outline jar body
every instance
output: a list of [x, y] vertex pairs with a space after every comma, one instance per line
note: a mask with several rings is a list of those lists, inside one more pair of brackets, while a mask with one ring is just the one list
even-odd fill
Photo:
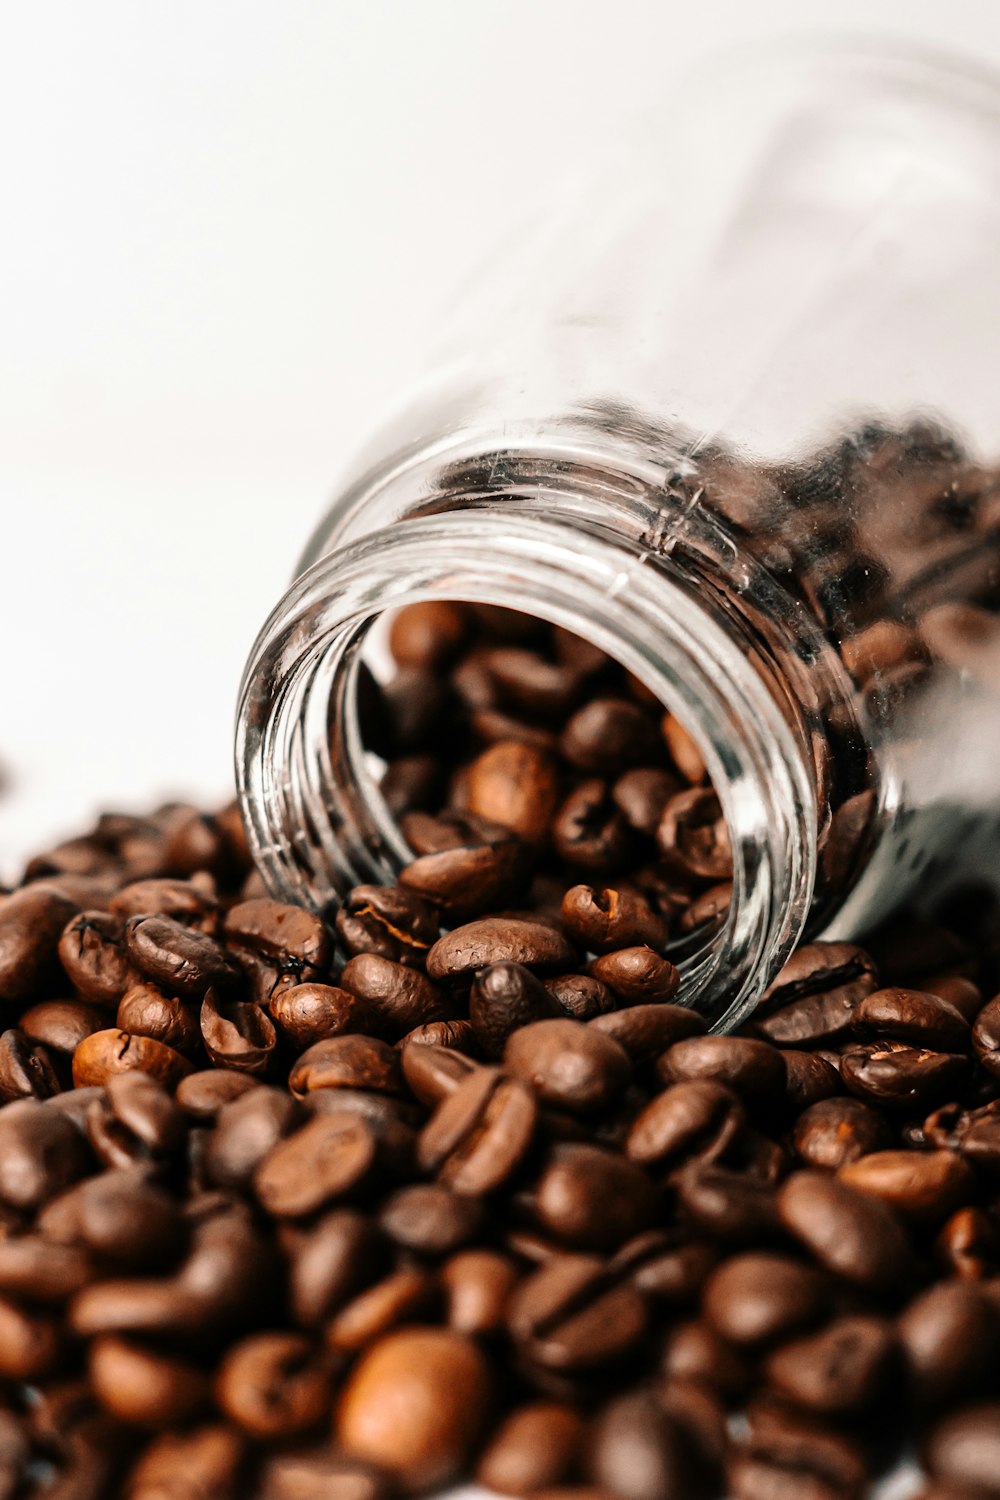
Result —
[[[284, 739], [264, 732], [292, 663], [312, 656], [342, 708], [335, 760], [347, 764], [332, 842], [356, 851], [323, 887], [324, 839], [310, 836], [308, 900], [391, 866], [404, 856], [384, 809], [358, 819], [357, 800], [378, 802], [370, 782], [358, 793], [360, 759], [346, 676], [372, 616], [404, 599], [389, 577], [355, 598], [345, 582], [355, 565], [411, 555], [438, 562], [410, 580], [422, 597], [477, 597], [535, 611], [599, 640], [683, 716], [709, 762], [739, 853], [732, 897], [740, 940], [712, 934], [716, 963], [690, 959], [702, 998], [738, 971], [712, 1017], [729, 1021], [744, 1011], [799, 934], [847, 935], [943, 873], [989, 864], [1000, 805], [1000, 762], [991, 751], [1000, 698], [1000, 471], [990, 465], [1000, 434], [994, 343], [999, 321], [1000, 106], [990, 83], [919, 60], [847, 55], [745, 68], [700, 110], [677, 107], [685, 128], [667, 144], [667, 116], [648, 123], [642, 148], [587, 198], [583, 212], [524, 236], [513, 304], [492, 290], [470, 306], [447, 367], [373, 443], [313, 538], [298, 582], [265, 630], [246, 678], [239, 761], [257, 851], [290, 841], [294, 805], [262, 787], [259, 757], [285, 758]], [[350, 594], [353, 627], [319, 645], [330, 597]], [[279, 766], [316, 788], [339, 768]], [[271, 859], [270, 879], [289, 891], [285, 857]]]

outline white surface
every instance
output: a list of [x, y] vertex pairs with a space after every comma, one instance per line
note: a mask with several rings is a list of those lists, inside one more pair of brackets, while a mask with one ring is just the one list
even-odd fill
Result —
[[992, 0], [756, 0], [561, 0], [90, 0], [34, 0], [4, 7], [0, 36], [0, 629], [4, 652], [0, 752], [15, 782], [0, 804], [0, 871], [109, 803], [136, 807], [174, 791], [215, 800], [228, 794], [232, 706], [243, 658], [349, 452], [418, 363], [434, 318], [468, 265], [485, 256], [513, 195], [543, 182], [664, 89], [698, 50], [746, 37], [837, 28], [944, 43], [1000, 63], [1000, 7]]

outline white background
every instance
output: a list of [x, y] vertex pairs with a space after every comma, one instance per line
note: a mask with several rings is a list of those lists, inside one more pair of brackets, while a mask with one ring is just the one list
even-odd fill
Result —
[[503, 231], [506, 205], [564, 172], [637, 107], [668, 90], [695, 52], [743, 38], [836, 29], [948, 44], [1000, 65], [1000, 4], [995, 0], [686, 0], [272, 0], [29, 0], [7, 0], [0, 13], [0, 748], [12, 785], [0, 802], [0, 870], [87, 819], [100, 804], [135, 807], [172, 792], [219, 800], [229, 794], [233, 701], [244, 656], [350, 452], [419, 362], [449, 291]]

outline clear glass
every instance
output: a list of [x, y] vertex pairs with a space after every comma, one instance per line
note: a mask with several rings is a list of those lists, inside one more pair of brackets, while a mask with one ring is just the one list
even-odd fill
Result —
[[267, 621], [248, 662], [238, 711], [237, 770], [251, 847], [272, 890], [323, 909], [358, 880], [389, 880], [407, 856], [363, 749], [356, 702], [358, 664], [380, 616], [408, 603], [440, 597], [511, 605], [569, 628], [613, 654], [679, 716], [699, 743], [722, 803], [735, 857], [729, 914], [680, 954], [685, 998], [719, 1027], [736, 1024], [800, 935], [850, 936], [909, 894], [988, 867], [1000, 823], [1000, 470], [992, 458], [1000, 442], [1000, 93], [992, 78], [940, 59], [854, 51], [751, 56], [712, 68], [669, 95], [572, 202], [521, 228], [506, 259], [464, 300], [445, 364], [370, 443], [311, 540], [297, 578]]

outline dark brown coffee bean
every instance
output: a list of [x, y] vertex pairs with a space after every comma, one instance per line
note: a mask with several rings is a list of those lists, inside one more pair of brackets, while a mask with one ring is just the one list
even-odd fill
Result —
[[728, 1400], [738, 1397], [746, 1391], [750, 1384], [751, 1366], [747, 1357], [736, 1346], [721, 1338], [705, 1321], [690, 1321], [674, 1324], [667, 1333], [660, 1360], [660, 1368], [665, 1380], [692, 1382], [712, 1390]]
[[267, 1070], [277, 1043], [276, 1029], [269, 1015], [260, 1007], [252, 1002], [228, 1000], [209, 988], [202, 1001], [199, 1018], [200, 1031], [206, 1053], [216, 1066], [259, 1075]]
[[221, 946], [211, 938], [167, 917], [155, 916], [130, 917], [125, 925], [125, 945], [131, 962], [141, 973], [168, 992], [200, 998], [212, 986], [228, 989], [239, 980], [239, 971]]
[[838, 1172], [838, 1178], [853, 1188], [879, 1198], [894, 1208], [905, 1218], [918, 1223], [940, 1223], [948, 1214], [975, 1195], [976, 1185], [972, 1171], [959, 1155], [949, 1151], [932, 1151], [889, 1150], [867, 1154], [852, 1163], [845, 1164]]
[[43, 1045], [52, 1052], [70, 1056], [79, 1042], [96, 1030], [102, 1029], [106, 1024], [106, 1012], [84, 1001], [54, 1000], [37, 1003], [23, 1014], [18, 1024], [21, 1031], [32, 1041]]
[[633, 946], [605, 954], [589, 965], [587, 971], [611, 988], [624, 1006], [664, 1002], [671, 1000], [679, 988], [680, 976], [675, 966], [648, 946]]
[[860, 1036], [886, 1036], [931, 1050], [960, 1053], [968, 1050], [970, 1036], [969, 1025], [962, 1015], [944, 999], [918, 991], [895, 988], [875, 991], [861, 1001], [856, 1008], [853, 1017], [853, 1028]]
[[135, 1035], [149, 1037], [185, 1054], [189, 1054], [200, 1042], [201, 1034], [196, 1011], [186, 1002], [178, 997], [167, 997], [152, 983], [144, 982], [130, 986], [120, 1000], [115, 1021], [119, 1029]]
[[534, 844], [545, 840], [559, 798], [560, 790], [558, 769], [555, 757], [532, 745], [509, 739], [491, 745], [469, 766], [468, 807], [472, 814], [506, 827], [529, 843]]
[[620, 867], [628, 857], [634, 843], [634, 835], [625, 818], [615, 805], [606, 782], [597, 778], [584, 781], [568, 795], [557, 812], [552, 825], [553, 841], [559, 856], [574, 868], [599, 874], [608, 873]]
[[560, 748], [564, 757], [579, 769], [605, 775], [618, 775], [629, 767], [654, 761], [657, 751], [657, 736], [655, 722], [638, 704], [622, 698], [596, 698], [583, 705], [567, 722], [560, 739]]
[[795, 1123], [793, 1138], [794, 1149], [808, 1166], [834, 1171], [871, 1153], [884, 1151], [890, 1147], [892, 1138], [887, 1123], [872, 1107], [852, 1098], [839, 1097], [820, 1101], [806, 1109]]
[[338, 1403], [335, 1422], [336, 1441], [345, 1452], [384, 1466], [411, 1492], [439, 1488], [457, 1478], [469, 1462], [488, 1418], [492, 1392], [487, 1360], [472, 1341], [450, 1330], [414, 1327], [386, 1335], [364, 1354], [352, 1371]]
[[898, 1320], [898, 1332], [914, 1397], [923, 1406], [944, 1404], [964, 1394], [972, 1394], [987, 1379], [1000, 1351], [1000, 1310], [974, 1285], [959, 1281], [939, 1283], [927, 1289], [911, 1301]]
[[684, 933], [696, 932], [703, 927], [720, 925], [728, 913], [732, 902], [732, 881], [726, 881], [714, 885], [702, 892], [681, 912], [678, 922], [679, 930]]
[[434, 600], [405, 606], [393, 616], [389, 638], [389, 649], [399, 666], [435, 669], [446, 663], [469, 639], [471, 628], [466, 607], [450, 601]]
[[59, 1093], [60, 1083], [51, 1055], [45, 1046], [33, 1041], [18, 1028], [11, 1028], [0, 1034], [0, 1098], [4, 1101], [33, 1098], [42, 1100]]
[[190, 925], [202, 925], [217, 912], [218, 904], [202, 885], [190, 880], [167, 878], [144, 878], [122, 887], [111, 899], [107, 906], [110, 912], [124, 919], [134, 916], [151, 915], [167, 916]]
[[860, 1500], [868, 1494], [872, 1475], [865, 1454], [857, 1441], [828, 1423], [766, 1396], [751, 1399], [747, 1407], [747, 1442], [750, 1451], [772, 1475], [775, 1484], [771, 1490], [754, 1488], [750, 1493], [755, 1496], [773, 1495], [785, 1500], [804, 1500], [819, 1495], [837, 1500]]
[[153, 1269], [170, 1264], [184, 1244], [185, 1236], [179, 1206], [165, 1191], [147, 1180], [141, 1170], [131, 1169], [105, 1172], [79, 1183], [48, 1203], [39, 1215], [38, 1229], [53, 1246], [79, 1247], [99, 1258], [100, 1263], [123, 1269]]
[[296, 1332], [265, 1332], [253, 1334], [228, 1350], [219, 1369], [214, 1386], [216, 1400], [227, 1417], [250, 1436], [258, 1440], [283, 1439], [307, 1431], [329, 1411], [332, 1389], [330, 1358], [315, 1350], [307, 1336]]
[[676, 1042], [686, 1037], [704, 1033], [706, 1023], [693, 1011], [667, 1003], [635, 1005], [594, 1018], [589, 1024], [621, 1045], [635, 1064], [657, 1057]]
[[337, 1311], [324, 1330], [324, 1343], [332, 1352], [354, 1354], [366, 1348], [393, 1328], [438, 1315], [439, 1289], [435, 1275], [429, 1270], [410, 1264], [391, 1272], [363, 1290]]
[[78, 903], [47, 882], [26, 886], [11, 894], [0, 897], [0, 1000], [8, 1002], [26, 1001], [39, 993], [58, 971], [58, 943], [66, 926], [78, 910]]
[[448, 1254], [470, 1241], [481, 1229], [484, 1217], [483, 1207], [477, 1200], [452, 1193], [443, 1185], [435, 1183], [417, 1183], [399, 1189], [382, 1204], [377, 1221], [390, 1240], [406, 1249], [422, 1255], [441, 1256]]
[[500, 962], [513, 962], [543, 973], [575, 966], [576, 954], [568, 941], [552, 927], [541, 922], [511, 917], [487, 917], [454, 929], [436, 943], [428, 955], [427, 970], [432, 979], [453, 983], [470, 978], [479, 970]]
[[733, 876], [732, 854], [727, 824], [715, 792], [710, 788], [697, 787], [677, 793], [665, 806], [656, 834], [659, 850], [666, 863], [680, 874], [714, 882], [727, 881]]
[[59, 956], [67, 975], [82, 998], [105, 1005], [115, 1004], [128, 986], [132, 973], [130, 960], [124, 945], [124, 923], [121, 918], [105, 911], [91, 910], [79, 913], [68, 923], [59, 941]]
[[418, 1045], [401, 1047], [402, 1072], [409, 1090], [424, 1106], [432, 1108], [454, 1091], [478, 1066], [471, 1058], [458, 1050], [435, 1045]]
[[647, 946], [661, 951], [669, 939], [669, 926], [638, 893], [628, 889], [597, 888], [587, 885], [577, 885], [566, 891], [562, 901], [561, 916], [566, 930], [585, 949], [599, 953], [635, 946]]
[[27, 1311], [5, 1297], [0, 1297], [0, 1376], [14, 1381], [35, 1381], [51, 1373], [56, 1366], [62, 1353], [63, 1338], [58, 1322], [48, 1314]]
[[236, 1097], [221, 1107], [215, 1117], [215, 1126], [205, 1146], [204, 1169], [209, 1181], [219, 1187], [237, 1189], [248, 1187], [258, 1167], [272, 1148], [302, 1122], [302, 1107], [282, 1089], [259, 1087]]
[[718, 1248], [707, 1241], [691, 1238], [678, 1225], [668, 1230], [650, 1229], [638, 1235], [621, 1246], [612, 1258], [611, 1269], [616, 1277], [627, 1278], [643, 1295], [664, 1306], [683, 1307], [695, 1301], [707, 1275], [720, 1258]]
[[417, 1026], [452, 1018], [454, 1010], [444, 993], [421, 972], [373, 953], [364, 953], [351, 958], [341, 974], [341, 986], [360, 999], [362, 1014], [368, 1014], [374, 1031], [394, 1041]]
[[839, 1093], [841, 1087], [838, 1072], [827, 1060], [815, 1054], [788, 1050], [781, 1053], [786, 1068], [785, 1101], [789, 1108], [798, 1114], [817, 1103], [828, 1099]]
[[379, 1156], [377, 1133], [370, 1123], [357, 1115], [339, 1112], [317, 1116], [271, 1147], [255, 1170], [253, 1181], [257, 1196], [267, 1212], [277, 1217], [299, 1218], [314, 1213], [337, 1199], [358, 1189], [376, 1169]]
[[984, 1004], [983, 994], [979, 987], [968, 978], [946, 975], [925, 980], [925, 991], [935, 995], [951, 1004], [960, 1013], [971, 1027]]
[[776, 1253], [752, 1252], [729, 1258], [709, 1275], [704, 1289], [703, 1304], [704, 1315], [710, 1327], [719, 1335], [735, 1344], [756, 1346], [782, 1339], [819, 1319], [828, 1309], [830, 1297], [827, 1279], [813, 1267]]
[[676, 1173], [673, 1182], [685, 1219], [706, 1237], [737, 1245], [767, 1243], [775, 1239], [778, 1233], [778, 1215], [773, 1185], [763, 1179], [716, 1165], [693, 1162]]
[[509, 1331], [528, 1360], [546, 1369], [569, 1371], [593, 1369], [627, 1355], [643, 1337], [648, 1323], [647, 1305], [631, 1284], [610, 1279], [601, 1259], [580, 1255], [556, 1255], [527, 1276], [514, 1291], [509, 1310]]
[[586, 1021], [615, 1010], [618, 1004], [617, 998], [611, 988], [594, 977], [582, 974], [567, 974], [544, 980], [545, 988], [556, 1001], [562, 1013], [572, 1019]]
[[849, 1032], [855, 1008], [863, 998], [878, 987], [873, 960], [861, 949], [847, 943], [816, 943], [801, 947], [794, 952], [762, 997], [752, 1025], [756, 1033], [779, 1046], [813, 1046], [834, 1040]]
[[782, 1224], [827, 1269], [853, 1284], [870, 1289], [885, 1289], [904, 1282], [910, 1266], [910, 1247], [898, 1217], [885, 1203], [820, 1172], [806, 1171], [793, 1174], [779, 1188], [777, 1204]]
[[938, 1423], [926, 1440], [923, 1451], [924, 1463], [935, 1480], [958, 1486], [965, 1486], [978, 1496], [994, 1497], [1000, 1494], [1000, 1402], [984, 1401], [955, 1411]]
[[320, 1089], [360, 1089], [396, 1095], [402, 1092], [402, 1077], [400, 1069], [400, 1054], [385, 1042], [363, 1035], [345, 1035], [332, 1037], [316, 1043], [300, 1055], [289, 1076], [289, 1089], [300, 1098]]
[[886, 1319], [869, 1316], [848, 1316], [836, 1320], [817, 1333], [804, 1336], [784, 1345], [769, 1356], [764, 1366], [767, 1378], [777, 1391], [808, 1411], [824, 1414], [839, 1414], [860, 1409], [882, 1397], [894, 1372], [898, 1347], [892, 1326]]
[[709, 1163], [722, 1156], [745, 1126], [745, 1113], [738, 1096], [727, 1087], [710, 1079], [695, 1079], [671, 1086], [652, 1100], [634, 1120], [625, 1142], [625, 1153], [632, 1160], [647, 1165], [662, 1164], [694, 1156]]
[[212, 1120], [229, 1101], [262, 1086], [249, 1075], [215, 1069], [191, 1073], [184, 1077], [177, 1086], [175, 1096], [177, 1104], [197, 1120]]
[[672, 713], [668, 712], [661, 719], [661, 732], [672, 761], [682, 776], [693, 785], [697, 785], [706, 779], [707, 770], [704, 760], [696, 743], [684, 726]]
[[414, 1028], [403, 1036], [397, 1044], [401, 1051], [412, 1045], [431, 1046], [454, 1050], [470, 1058], [479, 1058], [480, 1050], [471, 1022], [464, 1019], [443, 1021], [435, 1021]]
[[382, 1236], [372, 1220], [355, 1209], [340, 1207], [331, 1211], [297, 1236], [291, 1249], [289, 1271], [289, 1294], [292, 1312], [297, 1323], [308, 1328], [315, 1327], [383, 1272], [386, 1259], [386, 1251]]
[[437, 908], [429, 901], [402, 887], [362, 885], [351, 890], [337, 915], [336, 930], [342, 944], [349, 955], [373, 953], [387, 959], [414, 967], [422, 967], [430, 948], [441, 934]]
[[419, 1138], [417, 1159], [423, 1171], [436, 1172], [456, 1193], [481, 1196], [502, 1186], [520, 1164], [532, 1143], [538, 1118], [537, 1103], [530, 1089], [517, 1078], [509, 1077], [494, 1068], [477, 1068], [449, 1095], [445, 1096]]
[[44, 1305], [63, 1303], [80, 1291], [94, 1276], [94, 1266], [90, 1256], [82, 1246], [56, 1244], [37, 1233], [0, 1241], [0, 1293], [15, 1300]]
[[446, 1261], [439, 1274], [445, 1300], [446, 1322], [457, 1332], [473, 1336], [487, 1336], [500, 1332], [505, 1326], [508, 1302], [519, 1277], [517, 1267], [509, 1257], [497, 1251], [473, 1249], [459, 1252]]
[[581, 1250], [613, 1250], [646, 1228], [652, 1221], [657, 1208], [657, 1195], [648, 1176], [640, 1167], [594, 1145], [566, 1143], [554, 1146], [531, 1194], [532, 1210], [541, 1228], [569, 1247]]
[[504, 1064], [509, 1070], [529, 1084], [544, 1102], [577, 1113], [588, 1114], [603, 1109], [621, 1093], [629, 1079], [630, 1065], [627, 1054], [615, 1041], [589, 1025], [565, 1019], [538, 1021], [513, 1033], [508, 1039], [504, 1054]]
[[190, 1420], [206, 1406], [209, 1398], [209, 1384], [206, 1376], [194, 1364], [151, 1351], [112, 1334], [93, 1340], [88, 1351], [88, 1374], [94, 1392], [103, 1407], [122, 1422], [147, 1427], [175, 1426]]
[[710, 1079], [724, 1085], [751, 1103], [766, 1103], [781, 1095], [787, 1082], [782, 1054], [768, 1043], [745, 1037], [705, 1035], [678, 1041], [657, 1059], [657, 1073], [667, 1083], [699, 1079]]
[[145, 1072], [172, 1088], [191, 1070], [191, 1065], [181, 1054], [159, 1042], [145, 1036], [135, 1036], [115, 1028], [92, 1033], [78, 1045], [73, 1055], [73, 1081], [76, 1088], [105, 1084], [118, 1073], [134, 1070]]
[[165, 1156], [184, 1143], [188, 1122], [167, 1089], [153, 1076], [144, 1072], [127, 1072], [110, 1077], [105, 1088], [105, 1101], [117, 1125], [141, 1142], [152, 1156]]
[[307, 979], [306, 970], [317, 971], [325, 969], [330, 959], [332, 947], [330, 933], [318, 916], [304, 909], [265, 898], [259, 898], [239, 903], [232, 907], [225, 916], [223, 928], [227, 941], [236, 947], [247, 948], [281, 965], [292, 962]]
[[706, 1495], [715, 1476], [687, 1426], [666, 1412], [651, 1393], [638, 1391], [615, 1398], [597, 1414], [590, 1433], [588, 1470], [591, 1478], [625, 1500], [689, 1500], [698, 1495]]
[[613, 801], [634, 830], [650, 838], [654, 837], [667, 801], [682, 788], [678, 777], [667, 770], [657, 767], [643, 767], [627, 771], [616, 781], [612, 790]]
[[851, 1048], [842, 1054], [841, 1077], [846, 1087], [856, 1095], [890, 1109], [927, 1110], [935, 1103], [952, 1096], [961, 1085], [968, 1070], [966, 1057], [885, 1041]]
[[269, 1015], [280, 1031], [296, 1048], [305, 1048], [327, 1037], [370, 1029], [371, 1019], [366, 1008], [357, 996], [340, 987], [316, 983], [303, 983], [280, 991], [271, 1001], [268, 1008]]
[[584, 1444], [586, 1427], [583, 1417], [567, 1405], [551, 1401], [540, 1401], [516, 1408], [504, 1418], [480, 1457], [475, 1477], [477, 1482], [494, 1491], [513, 1496], [532, 1494], [544, 1486], [557, 1484], [574, 1476]]
[[997, 996], [979, 1010], [972, 1032], [972, 1041], [976, 1056], [980, 1064], [995, 1077], [1000, 1077], [1000, 996]]
[[236, 1500], [236, 1487], [244, 1455], [244, 1445], [240, 1434], [224, 1423], [212, 1423], [181, 1432], [169, 1431], [155, 1436], [130, 1472], [127, 1491], [128, 1500], [190, 1500], [211, 1496], [215, 1500]]
[[502, 1056], [507, 1039], [514, 1031], [531, 1022], [563, 1015], [560, 1006], [537, 977], [519, 963], [503, 962], [484, 969], [474, 978], [469, 999], [469, 1016], [477, 1042], [486, 1058], [496, 1059]]
[[402, 886], [433, 903], [450, 917], [463, 920], [495, 908], [516, 897], [528, 878], [533, 857], [530, 846], [503, 829], [488, 834], [469, 828], [457, 843], [422, 853], [400, 872], [399, 881]]

